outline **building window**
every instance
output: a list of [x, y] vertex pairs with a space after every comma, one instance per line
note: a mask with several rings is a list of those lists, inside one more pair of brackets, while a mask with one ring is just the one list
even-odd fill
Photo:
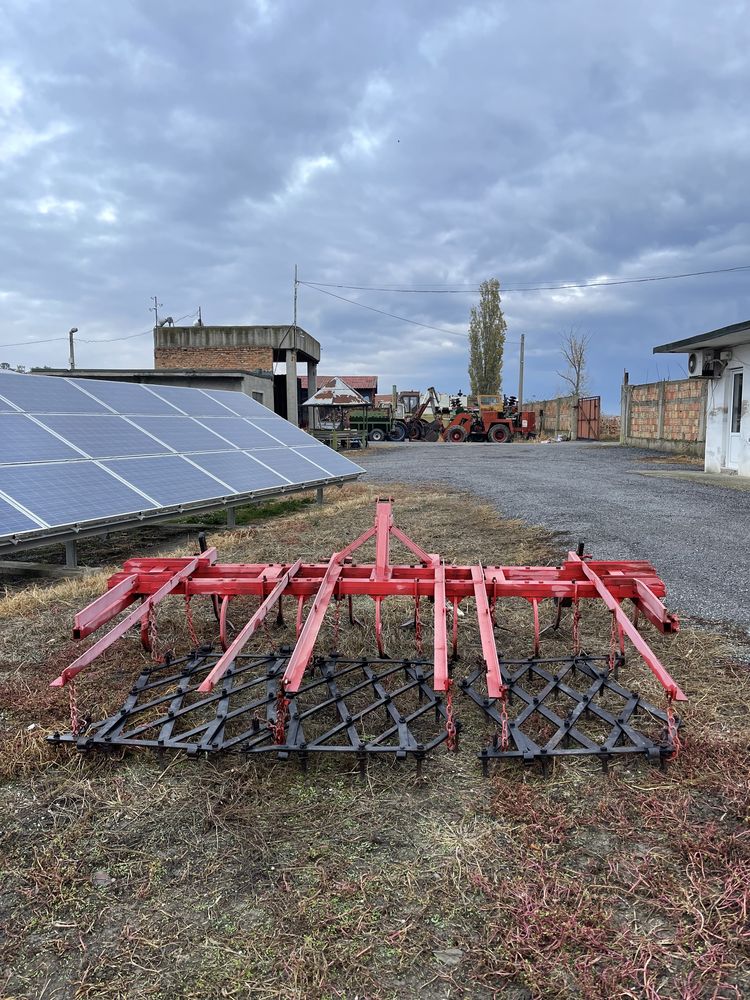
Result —
[[736, 434], [740, 434], [741, 420], [741, 414], [743, 391], [743, 371], [734, 372], [733, 381], [732, 403], [731, 418], [731, 433]]
[[264, 395], [262, 392], [252, 391], [252, 398], [259, 403], [264, 404]]

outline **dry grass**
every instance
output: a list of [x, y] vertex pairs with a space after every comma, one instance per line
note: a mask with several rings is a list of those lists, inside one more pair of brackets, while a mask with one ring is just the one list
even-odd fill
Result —
[[[483, 782], [470, 744], [457, 756], [441, 751], [429, 761], [423, 781], [387, 762], [371, 767], [364, 785], [337, 762], [316, 764], [308, 776], [266, 763], [200, 762], [135, 754], [83, 757], [49, 749], [44, 735], [66, 724], [66, 705], [47, 683], [74, 654], [68, 631], [73, 612], [101, 589], [101, 580], [85, 579], [0, 599], [0, 727], [0, 997], [54, 1000], [156, 1000], [160, 998], [456, 998], [739, 998], [748, 977], [748, 752], [750, 712], [747, 671], [731, 641], [687, 625], [676, 638], [649, 637], [690, 697], [685, 750], [666, 776], [641, 764], [614, 768], [608, 778], [586, 763], [558, 765], [549, 781], [528, 770], [502, 769]], [[556, 563], [560, 555], [554, 536], [499, 518], [490, 508], [456, 493], [395, 488], [399, 525], [449, 562]], [[322, 559], [370, 523], [372, 490], [348, 486], [328, 506], [219, 537], [220, 552], [225, 559]], [[119, 705], [143, 658], [135, 635], [81, 680], [82, 707], [105, 713]], [[503, 609], [499, 639], [507, 653], [530, 654], [530, 614], [523, 608]], [[177, 600], [159, 616], [163, 642], [185, 649], [184, 612]], [[386, 644], [391, 652], [413, 652], [413, 636], [398, 628], [406, 609], [393, 608], [387, 617]], [[607, 615], [590, 608], [584, 618], [584, 646], [606, 648]], [[343, 653], [373, 652], [372, 630], [342, 630]], [[461, 624], [462, 663], [471, 663], [478, 641], [470, 612]], [[626, 679], [656, 700], [655, 683], [634, 661]], [[195, 608], [200, 636], [212, 639], [215, 625], [205, 608]], [[545, 637], [545, 652], [568, 650], [569, 633]], [[356, 613], [370, 625], [373, 617], [364, 600]], [[328, 622], [320, 646], [332, 640]]]

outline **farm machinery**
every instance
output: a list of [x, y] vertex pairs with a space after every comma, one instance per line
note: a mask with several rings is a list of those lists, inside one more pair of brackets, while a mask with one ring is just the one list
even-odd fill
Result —
[[515, 397], [503, 397], [493, 394], [483, 394], [478, 396], [478, 409], [461, 409], [456, 412], [444, 432], [444, 439], [453, 443], [460, 443], [468, 440], [501, 443], [510, 442], [517, 436], [527, 440], [536, 435], [536, 417], [533, 411], [519, 411]]
[[[686, 697], [639, 631], [639, 620], [666, 634], [677, 632], [678, 622], [661, 601], [666, 587], [648, 561], [594, 561], [581, 545], [558, 567], [456, 565], [425, 549], [396, 525], [391, 499], [377, 500], [374, 521], [360, 536], [322, 562], [223, 564], [201, 536], [200, 552], [188, 558], [132, 558], [108, 580], [108, 590], [75, 616], [73, 635], [82, 641], [109, 625], [51, 684], [70, 693], [71, 731], [50, 736], [52, 742], [86, 751], [134, 748], [182, 752], [192, 757], [229, 753], [255, 759], [297, 760], [303, 768], [323, 755], [349, 759], [363, 771], [374, 758], [416, 761], [417, 769], [443, 745], [451, 753], [468, 747], [486, 771], [493, 762], [537, 763], [546, 774], [555, 759], [590, 756], [607, 769], [613, 760], [635, 754], [664, 767], [678, 750], [680, 722], [673, 708]], [[135, 678], [119, 708], [99, 720], [87, 719], [82, 675], [97, 666], [112, 687], [110, 701], [120, 700], [115, 689], [128, 656], [134, 658]], [[625, 666], [626, 640], [655, 679], [665, 698], [662, 707], [648, 702], [620, 676]], [[529, 610], [530, 632], [523, 655], [507, 653], [509, 610], [519, 603]], [[593, 603], [604, 606], [608, 623], [600, 651], [583, 646], [582, 621]], [[391, 543], [401, 544], [409, 556], [405, 564], [391, 561]], [[131, 629], [140, 631], [141, 651], [124, 641]], [[365, 545], [374, 542], [374, 561], [357, 561]], [[401, 628], [384, 618], [387, 603], [399, 623], [409, 613]], [[553, 648], [542, 653], [542, 638], [552, 633]], [[548, 626], [541, 627], [543, 606], [552, 612]], [[172, 602], [172, 617], [164, 623], [165, 602]], [[359, 615], [372, 625], [371, 644]], [[165, 648], [165, 633], [176, 648]], [[342, 643], [357, 653], [342, 654]]]
[[[394, 420], [387, 435], [389, 441], [398, 442], [406, 440], [436, 442], [440, 437], [444, 428], [440, 403], [435, 387], [430, 387], [418, 408], [411, 414], [403, 418]], [[430, 421], [423, 418], [429, 407], [432, 411], [434, 418]]]

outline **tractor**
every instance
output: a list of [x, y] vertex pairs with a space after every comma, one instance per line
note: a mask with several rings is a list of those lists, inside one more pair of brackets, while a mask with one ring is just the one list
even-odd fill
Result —
[[[427, 391], [425, 398], [414, 412], [405, 418], [395, 420], [388, 433], [388, 440], [395, 442], [400, 442], [405, 440], [433, 442], [438, 441], [443, 431], [444, 426], [441, 416], [440, 402], [434, 387], [430, 387]], [[423, 415], [430, 405], [433, 413], [433, 421], [423, 420]]]
[[463, 409], [456, 412], [444, 433], [445, 440], [454, 443], [460, 443], [468, 440], [501, 443], [512, 441], [516, 435], [528, 440], [536, 435], [535, 413], [531, 411], [518, 411], [516, 397], [501, 397], [495, 394], [482, 394], [478, 397], [479, 409]]

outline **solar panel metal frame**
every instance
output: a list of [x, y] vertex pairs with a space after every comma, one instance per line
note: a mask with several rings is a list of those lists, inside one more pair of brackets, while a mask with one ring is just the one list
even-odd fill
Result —
[[[352, 462], [353, 472], [333, 475], [320, 468], [320, 475], [315, 474], [315, 465], [310, 465], [311, 477], [303, 482], [292, 482], [244, 492], [224, 493], [211, 498], [156, 507], [150, 506], [144, 496], [144, 509], [122, 514], [114, 514], [104, 517], [0, 535], [0, 555], [24, 550], [153, 524], [196, 513], [224, 510], [321, 487], [339, 485], [359, 478], [365, 471]], [[67, 383], [73, 381], [84, 397], [89, 394], [103, 408], [93, 412], [127, 417], [137, 423], [137, 417], [109, 405], [105, 399], [107, 381], [63, 378], [48, 376], [12, 375], [20, 379], [44, 379], [46, 383], [58, 379]], [[237, 399], [238, 410], [232, 409], [231, 398], [243, 395], [230, 391], [191, 389], [190, 391], [207, 396], [211, 404], [204, 417], [216, 417], [215, 405], [224, 406], [228, 418], [259, 419], [249, 415], [242, 399]], [[271, 442], [271, 448], [262, 450], [241, 449], [228, 445], [221, 447], [222, 442], [217, 438], [219, 446], [213, 455], [224, 452], [247, 455], [262, 462], [262, 455], [279, 449], [297, 454], [294, 445]], [[32, 523], [43, 519], [3, 491], [0, 472], [0, 499]], [[31, 414], [44, 411], [18, 406], [9, 395], [5, 395], [0, 384], [0, 412]], [[58, 460], [60, 465], [72, 461], [88, 461], [106, 470], [105, 460], [95, 459], [76, 453], [74, 458]], [[174, 416], [182, 416], [173, 400], [158, 395], [163, 386], [142, 387], [172, 405]], [[189, 460], [206, 475], [217, 476], [201, 466], [199, 453], [191, 453]], [[283, 420], [269, 410], [260, 419]], [[184, 417], [199, 421], [202, 417], [194, 413], [184, 413]], [[92, 411], [87, 405], [80, 415], [91, 415]], [[310, 438], [309, 447], [317, 444], [314, 438]], [[123, 479], [124, 483], [134, 489], [138, 488]], [[185, 453], [172, 451], [171, 456]], [[34, 462], [28, 464], [39, 465], [47, 462]], [[65, 410], [66, 415], [72, 415], [69, 410]], [[48, 464], [57, 464], [54, 459]], [[282, 478], [283, 473], [274, 473]]]

